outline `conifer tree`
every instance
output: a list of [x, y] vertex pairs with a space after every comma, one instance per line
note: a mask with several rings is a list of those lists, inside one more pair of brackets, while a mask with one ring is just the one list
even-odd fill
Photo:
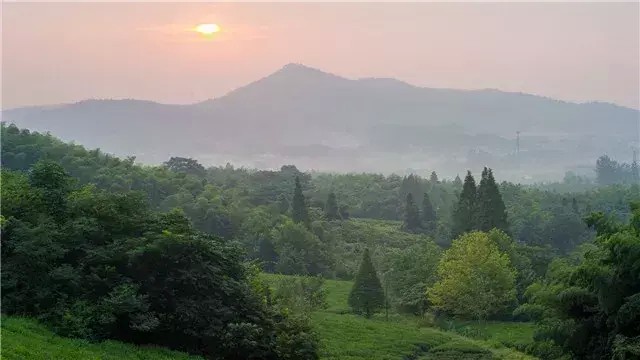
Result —
[[310, 226], [310, 220], [307, 206], [305, 198], [302, 192], [299, 176], [296, 176], [295, 181], [295, 185], [294, 194], [292, 202], [292, 217], [293, 221], [297, 223], [301, 223], [308, 227]]
[[420, 177], [413, 174], [411, 174], [403, 179], [400, 185], [400, 189], [399, 193], [400, 199], [405, 198], [408, 193], [412, 194], [414, 200], [419, 198], [423, 192], [423, 185]]
[[405, 211], [404, 228], [408, 231], [414, 232], [420, 230], [421, 226], [421, 222], [419, 209], [415, 202], [411, 193], [408, 193], [406, 197], [405, 207]]
[[453, 182], [454, 186], [458, 188], [461, 187], [462, 187], [463, 184], [461, 179], [460, 179], [459, 175], [456, 175], [456, 176]]
[[501, 195], [492, 173], [492, 170], [485, 167], [482, 173], [480, 184], [477, 190], [476, 230], [487, 231], [496, 228], [508, 232], [508, 227], [506, 209]]
[[430, 176], [430, 181], [432, 185], [437, 183], [439, 182], [437, 174], [435, 171], [432, 171], [431, 175]]
[[459, 199], [453, 213], [453, 218], [452, 235], [456, 237], [466, 232], [468, 232], [476, 228], [476, 221], [475, 217], [476, 207], [476, 183], [470, 171], [468, 171], [463, 185], [463, 189], [459, 197]]
[[426, 230], [428, 234], [432, 234], [436, 231], [437, 219], [436, 212], [433, 206], [427, 193], [425, 193], [423, 197], [422, 208], [422, 221], [424, 229]]
[[365, 249], [362, 261], [348, 300], [349, 305], [352, 309], [354, 313], [363, 315], [368, 318], [372, 316], [375, 312], [383, 307], [385, 300], [385, 296], [379, 279], [370, 257], [368, 249]]
[[331, 192], [328, 196], [325, 206], [325, 216], [327, 220], [339, 220], [341, 217], [339, 211], [339, 209], [336, 198], [335, 193]]

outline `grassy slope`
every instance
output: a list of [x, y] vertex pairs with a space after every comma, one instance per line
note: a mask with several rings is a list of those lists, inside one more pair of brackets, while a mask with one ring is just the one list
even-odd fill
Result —
[[[313, 314], [313, 324], [321, 340], [321, 359], [342, 360], [372, 360], [413, 358], [430, 359], [528, 359], [531, 358], [513, 350], [503, 347], [496, 341], [489, 342], [470, 339], [457, 334], [428, 327], [420, 327], [416, 318], [396, 315], [391, 315], [388, 322], [382, 314], [370, 319], [349, 314], [347, 302], [352, 283], [347, 281], [326, 280], [326, 286], [328, 293], [328, 308]], [[492, 333], [497, 333], [504, 337], [512, 331], [508, 328], [515, 326], [511, 323], [501, 328], [500, 323], [492, 323]], [[467, 350], [464, 354], [459, 352], [445, 351], [448, 346], [461, 350]], [[443, 347], [441, 352], [427, 352], [439, 346]], [[264, 275], [270, 281], [281, 275]]]
[[[392, 315], [387, 322], [382, 314], [372, 319], [365, 319], [348, 313], [347, 299], [351, 288], [351, 282], [329, 280], [325, 283], [328, 291], [328, 308], [313, 314], [313, 322], [321, 340], [321, 359], [342, 360], [422, 359], [440, 360], [449, 359], [485, 360], [494, 359], [529, 359], [525, 355], [497, 345], [497, 341], [488, 342], [466, 338], [460, 335], [428, 327], [419, 327], [416, 318]], [[13, 317], [3, 317], [1, 330], [2, 350], [2, 359], [66, 360], [77, 359], [102, 360], [189, 360], [198, 358], [160, 348], [142, 347], [111, 341], [92, 343], [82, 340], [63, 338], [55, 335], [43, 326], [32, 320]], [[492, 340], [511, 340], [515, 337], [521, 340], [531, 336], [526, 324], [498, 323], [488, 323], [483, 325], [465, 324], [467, 326], [484, 326], [483, 330], [491, 335]], [[274, 279], [277, 275], [264, 275], [268, 279]]]
[[140, 347], [115, 341], [107, 341], [99, 343], [91, 343], [81, 340], [64, 338], [55, 335], [45, 327], [30, 319], [11, 317], [2, 317], [1, 332], [2, 360], [9, 360], [27, 359], [34, 360], [75, 360], [79, 359], [90, 360], [195, 360], [200, 358], [160, 348], [146, 347]]

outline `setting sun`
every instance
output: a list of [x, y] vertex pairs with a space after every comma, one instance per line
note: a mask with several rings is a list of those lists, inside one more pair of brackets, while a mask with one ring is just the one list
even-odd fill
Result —
[[216, 24], [210, 23], [206, 24], [199, 24], [194, 30], [204, 35], [211, 35], [220, 31], [220, 27]]

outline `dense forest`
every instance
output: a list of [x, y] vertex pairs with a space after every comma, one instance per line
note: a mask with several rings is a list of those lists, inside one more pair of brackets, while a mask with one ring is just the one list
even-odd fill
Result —
[[[138, 165], [133, 157], [125, 159], [58, 140], [53, 136], [2, 124], [2, 310], [5, 314], [35, 317], [59, 334], [93, 340], [112, 339], [141, 344], [155, 344], [211, 358], [240, 359], [318, 359], [322, 341], [313, 330], [312, 311], [325, 305], [321, 278], [354, 281], [348, 302], [352, 312], [368, 319], [381, 311], [425, 318], [485, 321], [535, 322], [534, 342], [516, 348], [539, 358], [630, 359], [640, 355], [640, 191], [636, 163], [622, 165], [604, 156], [597, 160], [595, 183], [568, 176], [563, 183], [529, 186], [499, 181], [491, 168], [450, 179], [440, 178], [435, 170], [428, 178], [364, 173], [341, 174], [300, 172], [294, 165], [284, 165], [277, 171], [237, 168], [231, 165], [205, 168], [192, 158], [172, 157], [160, 166]], [[261, 272], [312, 277], [273, 286], [265, 282]]]

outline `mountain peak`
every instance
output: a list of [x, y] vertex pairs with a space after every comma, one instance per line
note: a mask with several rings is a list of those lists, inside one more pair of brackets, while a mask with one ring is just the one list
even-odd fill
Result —
[[324, 78], [339, 79], [343, 79], [342, 77], [314, 68], [298, 63], [288, 63], [281, 68], [277, 71], [269, 76], [267, 77], [280, 77], [301, 79]]
[[299, 70], [316, 71], [320, 71], [320, 70], [310, 67], [300, 63], [289, 63], [284, 65], [281, 69], [281, 70], [285, 71], [289, 71], [294, 70], [292, 71]]

